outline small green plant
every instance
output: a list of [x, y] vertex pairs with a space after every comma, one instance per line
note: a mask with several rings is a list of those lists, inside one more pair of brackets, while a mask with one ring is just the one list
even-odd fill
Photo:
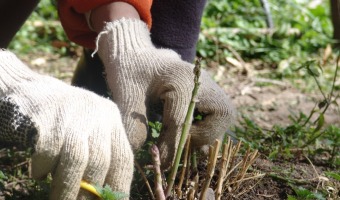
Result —
[[301, 187], [292, 186], [291, 184], [291, 186], [296, 194], [296, 196], [288, 195], [288, 196], [287, 200], [320, 200], [326, 200], [326, 199], [323, 194], [315, 192], [313, 192], [307, 189], [300, 186]]
[[202, 30], [197, 50], [199, 56], [205, 60], [210, 59], [221, 64], [227, 63], [225, 57], [233, 57], [237, 59], [235, 52], [243, 59], [247, 61], [255, 59], [276, 65], [283, 60], [292, 63], [299, 64], [309, 59], [311, 55], [316, 53], [320, 48], [324, 48], [328, 44], [332, 43], [332, 27], [329, 10], [329, 1], [323, 1], [319, 4], [311, 5], [310, 1], [282, 0], [268, 0], [274, 23], [274, 30], [268, 29], [266, 23], [266, 16], [264, 10], [261, 6], [260, 1], [245, 1], [237, 0], [233, 1], [223, 0], [219, 1], [210, 1], [205, 9], [201, 26]]
[[332, 172], [325, 172], [326, 176], [327, 176], [334, 179], [338, 181], [340, 181], [340, 173]]
[[[336, 157], [339, 156], [338, 150], [339, 146], [339, 138], [338, 134], [339, 128], [331, 125], [325, 129], [320, 130], [323, 125], [323, 118], [321, 114], [317, 125], [313, 126], [305, 125], [305, 121], [308, 117], [301, 112], [297, 118], [290, 116], [292, 124], [285, 127], [276, 125], [270, 130], [264, 130], [256, 124], [250, 119], [244, 116], [241, 125], [243, 127], [236, 127], [235, 131], [238, 136], [243, 141], [253, 148], [257, 149], [266, 154], [272, 159], [276, 158], [279, 156], [283, 156], [287, 158], [292, 157], [291, 152], [297, 149], [302, 149], [308, 147], [312, 151], [318, 150], [317, 153], [321, 153], [321, 149], [330, 153], [331, 154], [330, 161], [334, 162]], [[328, 144], [323, 146], [317, 145], [320, 143]]]
[[[330, 156], [329, 161], [332, 165], [339, 166], [339, 161], [340, 131], [339, 127], [332, 125], [324, 128], [325, 120], [324, 115], [330, 105], [340, 106], [336, 102], [340, 95], [335, 95], [334, 90], [339, 66], [337, 64], [332, 85], [328, 95], [325, 92], [318, 80], [320, 74], [315, 61], [311, 60], [304, 63], [298, 70], [305, 69], [314, 79], [323, 98], [320, 102], [318, 102], [308, 115], [301, 112], [297, 115], [293, 113], [292, 115], [288, 116], [291, 121], [291, 124], [287, 126], [281, 126], [275, 125], [269, 130], [263, 129], [246, 116], [243, 116], [243, 121], [241, 121], [241, 127], [236, 127], [235, 132], [239, 138], [253, 148], [258, 149], [272, 159], [282, 156], [288, 158], [293, 156], [292, 152], [297, 150], [300, 151], [307, 149], [310, 154], [319, 154], [323, 152], [328, 152]], [[337, 62], [339, 61], [339, 56]]]
[[75, 48], [77, 46], [68, 40], [66, 35], [59, 21], [58, 16], [57, 10], [56, 1], [46, 0], [41, 0], [38, 5], [29, 18], [21, 28], [15, 36], [9, 46], [9, 49], [19, 53], [38, 52], [43, 51], [41, 52], [58, 53], [62, 55], [68, 54], [70, 50]]
[[158, 121], [153, 122], [149, 121], [148, 124], [151, 130], [151, 134], [152, 138], [156, 138], [155, 139], [159, 137], [162, 127], [162, 123]]
[[128, 197], [130, 196], [126, 194], [121, 192], [112, 191], [111, 187], [109, 185], [105, 185], [104, 187], [97, 185], [93, 185], [84, 181], [81, 181], [80, 187], [83, 189], [84, 189], [95, 195], [101, 199], [104, 200], [117, 200]]
[[101, 196], [102, 200], [117, 200], [128, 197], [129, 195], [126, 194], [121, 192], [116, 192], [112, 191], [111, 187], [107, 185], [103, 186], [105, 187], [101, 187], [97, 186], [95, 187], [100, 196]]
[[3, 191], [4, 189], [4, 184], [7, 179], [8, 179], [6, 175], [0, 170], [0, 191]]

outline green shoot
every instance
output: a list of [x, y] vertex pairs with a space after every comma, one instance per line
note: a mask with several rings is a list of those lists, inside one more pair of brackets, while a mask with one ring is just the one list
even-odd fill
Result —
[[191, 99], [183, 127], [181, 136], [179, 144], [174, 163], [167, 181], [168, 181], [168, 187], [166, 188], [165, 195], [166, 197], [170, 196], [171, 191], [173, 187], [175, 179], [178, 169], [183, 149], [186, 142], [187, 137], [192, 121], [195, 106], [196, 100], [197, 91], [198, 91], [200, 83], [199, 80], [201, 66], [200, 63], [201, 59], [197, 59], [194, 70], [195, 77], [194, 80], [194, 88], [192, 92], [192, 96]]

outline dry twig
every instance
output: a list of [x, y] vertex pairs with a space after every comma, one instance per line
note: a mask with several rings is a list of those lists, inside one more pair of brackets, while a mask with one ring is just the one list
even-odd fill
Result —
[[217, 160], [218, 153], [220, 148], [220, 141], [218, 140], [216, 140], [214, 144], [214, 146], [210, 146], [209, 151], [209, 158], [207, 170], [206, 176], [206, 180], [205, 180], [203, 188], [200, 196], [200, 200], [202, 200], [206, 198], [206, 193], [209, 187], [211, 180], [213, 176]]
[[223, 149], [222, 156], [221, 160], [222, 160], [220, 167], [221, 169], [218, 180], [217, 185], [216, 191], [215, 194], [215, 198], [216, 200], [220, 200], [222, 193], [222, 187], [224, 179], [225, 176], [228, 169], [228, 166], [230, 159], [232, 145], [231, 144], [231, 140], [229, 136], [228, 138], [228, 142], [223, 145]]
[[150, 195], [150, 197], [154, 200], [155, 198], [155, 197], [152, 190], [148, 180], [147, 179], [142, 168], [141, 167], [138, 162], [135, 161], [134, 163], [137, 169], [141, 175], [148, 189], [148, 191]]

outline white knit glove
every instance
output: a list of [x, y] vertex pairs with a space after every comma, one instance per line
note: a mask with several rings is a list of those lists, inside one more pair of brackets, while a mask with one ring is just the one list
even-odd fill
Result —
[[[108, 23], [98, 37], [98, 53], [104, 64], [108, 85], [112, 93], [113, 100], [118, 106], [122, 113], [123, 123], [125, 126], [130, 142], [134, 149], [138, 149], [144, 143], [147, 136], [147, 117], [150, 112], [157, 111], [162, 115], [163, 125], [158, 145], [160, 149], [161, 157], [163, 168], [167, 168], [172, 162], [179, 142], [180, 135], [191, 97], [194, 82], [193, 65], [181, 60], [178, 54], [173, 51], [166, 49], [156, 49], [153, 45], [150, 38], [150, 34], [145, 24], [138, 20], [123, 19]], [[213, 143], [216, 138], [221, 139], [231, 122], [234, 114], [234, 110], [229, 99], [223, 90], [214, 82], [211, 79], [207, 73], [203, 71], [200, 79], [201, 83], [199, 90], [196, 108], [198, 112], [203, 114], [203, 120], [193, 123], [190, 132], [192, 135], [192, 143], [199, 147], [204, 145]]]
[[0, 50], [0, 147], [16, 144], [33, 148], [32, 161], [32, 174], [34, 178], [39, 179], [43, 178], [51, 171], [53, 179], [51, 189], [50, 199], [64, 200], [89, 197], [89, 193], [83, 192], [79, 193], [81, 179], [85, 180], [95, 184], [103, 185], [105, 183], [111, 186], [113, 190], [129, 194], [133, 173], [133, 154], [122, 123], [119, 111], [115, 104], [90, 92], [70, 86], [53, 78], [37, 74], [24, 65], [14, 54], [4, 50]]

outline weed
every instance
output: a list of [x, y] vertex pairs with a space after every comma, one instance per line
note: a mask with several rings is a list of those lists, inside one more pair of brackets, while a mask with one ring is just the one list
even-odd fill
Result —
[[296, 194], [296, 196], [288, 195], [288, 200], [305, 200], [309, 199], [318, 200], [326, 200], [326, 199], [322, 194], [315, 192], [311, 192], [311, 191], [300, 186], [301, 187], [297, 187], [292, 185], [291, 186]]
[[56, 5], [56, 1], [45, 0], [41, 0], [36, 8], [29, 18], [21, 28], [12, 41], [9, 46], [9, 49], [19, 53], [26, 53], [34, 51], [37, 52], [41, 51], [46, 52], [57, 53], [63, 55], [70, 53], [76, 46], [76, 45], [68, 40], [66, 35], [58, 19], [58, 17]]
[[325, 174], [329, 177], [333, 178], [338, 181], [340, 181], [340, 173], [330, 172], [325, 172]]
[[325, 122], [324, 115], [331, 104], [338, 106], [336, 102], [339, 95], [335, 96], [334, 91], [338, 68], [339, 68], [337, 64], [332, 85], [328, 96], [323, 90], [317, 78], [320, 76], [318, 69], [315, 65], [315, 61], [311, 60], [304, 63], [299, 69], [306, 69], [308, 72], [314, 79], [323, 98], [320, 102], [316, 103], [315, 107], [310, 111], [309, 115], [306, 115], [302, 112], [288, 116], [291, 121], [291, 125], [283, 126], [274, 125], [270, 130], [263, 129], [246, 116], [243, 116], [243, 121], [240, 122], [242, 126], [234, 128], [236, 135], [243, 141], [253, 148], [258, 149], [272, 159], [280, 157], [290, 158], [293, 157], [292, 153], [297, 152], [303, 152], [306, 147], [311, 155], [319, 154], [327, 152], [329, 156], [328, 162], [333, 165], [338, 166], [339, 162], [340, 130], [337, 126], [331, 125], [325, 128], [324, 125]]
[[162, 123], [158, 121], [153, 122], [149, 121], [148, 124], [151, 130], [151, 135], [153, 139], [157, 139], [158, 138], [162, 128]]
[[198, 46], [198, 54], [205, 59], [210, 59], [221, 64], [226, 63], [226, 57], [235, 57], [231, 49], [238, 52], [244, 60], [259, 59], [268, 63], [278, 63], [285, 59], [297, 64], [305, 61], [310, 58], [310, 54], [317, 52], [318, 49], [326, 47], [327, 44], [332, 43], [331, 37], [332, 33], [328, 2], [325, 1], [320, 4], [311, 6], [310, 1], [299, 1], [291, 0], [269, 1], [270, 8], [274, 19], [274, 30], [270, 30], [266, 29], [266, 15], [259, 1], [211, 1], [205, 10], [202, 22], [202, 32]]

